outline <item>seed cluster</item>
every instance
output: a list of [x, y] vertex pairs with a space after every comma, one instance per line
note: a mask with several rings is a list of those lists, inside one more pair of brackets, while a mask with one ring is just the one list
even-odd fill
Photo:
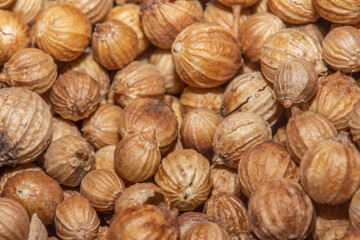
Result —
[[317, 240], [346, 240], [360, 239], [360, 75], [360, 0], [0, 0], [0, 240], [274, 240], [312, 239]]

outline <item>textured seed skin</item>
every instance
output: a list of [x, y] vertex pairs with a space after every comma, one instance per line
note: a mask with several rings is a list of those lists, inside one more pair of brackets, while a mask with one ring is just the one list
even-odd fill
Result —
[[249, 209], [249, 217], [252, 229], [260, 239], [304, 239], [310, 234], [313, 229], [315, 221], [315, 213], [313, 205], [310, 198], [306, 194], [299, 184], [292, 180], [283, 178], [274, 178], [265, 183], [258, 188], [250, 199], [248, 207]]
[[113, 7], [107, 17], [107, 20], [114, 19], [115, 19], [126, 24], [134, 29], [137, 35], [138, 41], [138, 47], [139, 53], [143, 52], [145, 50], [149, 47], [150, 43], [144, 32], [140, 19], [140, 6], [136, 4], [132, 3], [126, 3], [126, 4], [119, 6], [117, 6]]
[[181, 150], [177, 150], [171, 153], [165, 158], [162, 161], [158, 171], [155, 176], [155, 183], [165, 191], [169, 199], [171, 208], [176, 208], [181, 211], [186, 211], [193, 210], [206, 200], [211, 189], [210, 169], [210, 165], [207, 159], [193, 149], [185, 149]]
[[114, 92], [114, 96], [115, 102], [121, 106], [121, 107], [125, 107], [136, 99], [141, 98], [145, 98], [163, 99], [165, 91], [164, 78], [157, 68], [151, 64], [144, 63], [137, 61], [133, 61], [116, 74], [113, 80], [111, 88]]
[[312, 0], [303, 0], [299, 1], [293, 0], [269, 0], [268, 3], [270, 8], [272, 12], [285, 21], [289, 23], [296, 24], [302, 24], [312, 22], [317, 22], [319, 15], [315, 8], [314, 4]]
[[218, 126], [214, 136], [213, 145], [214, 154], [213, 163], [225, 165], [232, 168], [238, 168], [239, 162], [247, 150], [256, 145], [271, 139], [271, 129], [269, 124], [259, 116], [253, 113], [243, 112], [237, 112], [222, 120], [222, 121]]
[[156, 206], [150, 205], [141, 205], [139, 206], [133, 207], [126, 210], [123, 213], [116, 216], [110, 226], [109, 231], [107, 236], [109, 240], [134, 240], [132, 239], [143, 240], [153, 239], [162, 240], [177, 240], [179, 236], [178, 230], [177, 219], [178, 214], [177, 210], [164, 210]]
[[66, 5], [55, 5], [48, 8], [41, 12], [37, 19], [33, 30], [37, 46], [45, 52], [52, 56], [56, 60], [68, 62], [73, 60], [80, 56], [87, 46], [89, 45], [92, 31], [90, 22], [86, 16], [78, 9], [72, 6]]
[[166, 103], [160, 100], [145, 98], [141, 98], [134, 101], [125, 107], [119, 121], [119, 131], [122, 138], [137, 132], [146, 132], [150, 130], [155, 130], [155, 137], [158, 142], [159, 140], [159, 145], [161, 153], [165, 153], [167, 151], [175, 144], [177, 136], [178, 130], [178, 125], [175, 113]]
[[1, 194], [1, 197], [10, 198], [20, 203], [26, 210], [29, 216], [32, 216], [35, 212], [45, 225], [53, 224], [54, 220], [56, 206], [63, 201], [63, 191], [58, 182], [50, 177], [42, 171], [24, 171], [8, 179]]
[[99, 87], [98, 83], [91, 77], [87, 74], [83, 72], [72, 71], [68, 71], [60, 76], [53, 86], [50, 96], [50, 100], [55, 112], [59, 114], [62, 118], [71, 120], [76, 121], [89, 117], [97, 108], [100, 100]]
[[6, 240], [23, 240], [28, 238], [29, 234], [29, 230], [30, 220], [28, 214], [22, 205], [16, 201], [8, 198], [0, 198], [0, 224], [1, 228], [0, 235], [1, 239]]
[[360, 22], [360, 2], [357, 0], [315, 0], [313, 1], [317, 11], [320, 15], [322, 17], [327, 20], [335, 23], [348, 24], [354, 24]]
[[261, 47], [268, 37], [277, 32], [284, 29], [286, 27], [280, 18], [273, 14], [269, 13], [262, 13], [258, 14], [251, 15], [243, 24], [242, 23], [240, 28], [241, 42], [241, 46], [244, 56], [252, 62], [258, 62], [260, 58], [261, 51]]
[[324, 75], [327, 70], [324, 60], [320, 43], [318, 41], [307, 34], [299, 30], [290, 28], [291, 29], [285, 29], [276, 33], [271, 36], [265, 41], [261, 50], [260, 61], [261, 65], [261, 69], [265, 77], [271, 82], [273, 82], [277, 69], [281, 63], [290, 58], [301, 58], [311, 63], [315, 66], [316, 72], [320, 75]]
[[240, 44], [230, 31], [214, 23], [195, 23], [181, 32], [176, 38], [172, 46], [172, 51], [175, 68], [177, 72], [183, 81], [192, 87], [207, 88], [211, 88], [220, 86], [234, 76], [237, 70], [241, 67], [243, 62], [240, 51]]
[[11, 58], [11, 57], [17, 50], [25, 48], [30, 45], [30, 41], [29, 28], [18, 16], [13, 13], [9, 11], [1, 10], [0, 8], [0, 27], [2, 30], [0, 33], [0, 66], [5, 65], [3, 64]]
[[93, 24], [97, 23], [104, 19], [108, 14], [112, 8], [113, 6], [113, 1], [111, 0], [62, 0], [58, 0], [57, 3], [60, 4], [65, 4], [73, 6], [81, 10], [90, 21], [92, 25]]
[[95, 149], [99, 149], [106, 146], [111, 145], [116, 145], [120, 141], [119, 126], [119, 120], [122, 113], [122, 109], [118, 106], [111, 104], [104, 104], [99, 106], [99, 107], [89, 118], [85, 119], [82, 125], [82, 130], [84, 137]]
[[318, 143], [308, 150], [303, 157], [300, 166], [300, 182], [307, 194], [315, 201], [322, 204], [336, 205], [344, 203], [350, 199], [358, 188], [360, 181], [360, 154], [345, 132], [340, 132], [338, 136], [326, 139]]
[[96, 212], [87, 199], [82, 196], [73, 196], [68, 198], [58, 205], [56, 209], [55, 222], [55, 226], [57, 235], [63, 239], [87, 239], [91, 240], [95, 239], [98, 233], [100, 221], [98, 217]]
[[201, 21], [203, 13], [202, 7], [199, 1], [190, 0], [188, 1], [175, 0], [177, 1], [161, 0], [144, 0], [140, 2], [140, 13], [143, 29], [145, 34], [150, 41], [152, 43], [156, 46], [163, 49], [170, 49], [176, 37], [182, 30], [196, 22]]
[[223, 100], [221, 106], [221, 114], [225, 117], [235, 112], [251, 112], [256, 114], [268, 121], [270, 125], [275, 124], [280, 117], [283, 111], [283, 108], [275, 98], [273, 88], [265, 79], [261, 72], [252, 72], [250, 73], [245, 73], [231, 80], [231, 81], [227, 86], [225, 90]]
[[203, 212], [211, 217], [218, 222], [219, 226], [225, 229], [230, 236], [237, 236], [244, 232], [250, 231], [250, 225], [247, 210], [245, 206], [241, 200], [234, 196], [230, 194], [226, 193], [215, 193], [206, 201], [205, 206]]
[[264, 142], [246, 151], [242, 159], [240, 160], [238, 170], [238, 175], [242, 192], [249, 198], [259, 186], [271, 178], [278, 177], [288, 178], [297, 182], [299, 180], [300, 176], [299, 170], [296, 164], [291, 158], [286, 149], [283, 145], [270, 142]]
[[318, 77], [314, 66], [310, 63], [302, 59], [298, 58], [290, 58], [282, 63], [277, 70], [274, 81], [274, 93], [276, 97], [285, 108], [288, 108], [296, 104], [301, 104], [307, 102], [316, 94], [318, 87]]
[[230, 240], [229, 236], [223, 228], [219, 227], [220, 226], [215, 223], [211, 222], [203, 222], [194, 225], [190, 228], [182, 235], [181, 236], [180, 240], [206, 240], [210, 239], [225, 240]]
[[360, 35], [359, 31], [355, 28], [350, 26], [342, 26], [334, 29], [329, 32], [326, 36], [323, 42], [323, 51], [324, 57], [326, 61], [333, 69], [348, 73], [356, 72], [360, 70]]
[[349, 122], [351, 113], [353, 109], [354, 104], [360, 100], [360, 89], [354, 79], [345, 75], [340, 74], [340, 72], [335, 73], [319, 79], [317, 95], [315, 97], [311, 102], [310, 106], [310, 110], [319, 114], [328, 119], [335, 126], [338, 131], [345, 130], [349, 129]]
[[138, 39], [135, 31], [129, 26], [115, 19], [112, 19], [103, 23], [97, 24], [94, 30], [91, 43], [94, 57], [100, 64], [108, 70], [117, 70], [122, 68], [129, 63], [133, 61], [138, 53]]
[[51, 114], [48, 106], [42, 98], [37, 94], [25, 88], [12, 87], [0, 89], [0, 103], [1, 107], [0, 112], [0, 166], [7, 165], [15, 165], [28, 163], [34, 161], [47, 146], [50, 143], [52, 131], [52, 123]]
[[6, 82], [9, 86], [18, 87], [25, 87], [34, 92], [41, 94], [49, 90], [54, 83], [57, 77], [57, 67], [52, 57], [39, 49], [33, 48], [24, 48], [26, 49], [21, 49], [14, 54], [8, 62], [4, 65], [4, 69], [0, 76], [0, 80]]
[[337, 133], [337, 131], [333, 124], [330, 121], [318, 114], [310, 111], [305, 111], [303, 112], [299, 109], [292, 107], [292, 116], [289, 120], [286, 126], [286, 146], [289, 153], [293, 160], [300, 164], [302, 158], [307, 150], [311, 148], [318, 142], [324, 139], [335, 136]]
[[80, 185], [82, 178], [90, 171], [94, 168], [95, 160], [94, 154], [94, 150], [92, 147], [84, 138], [67, 135], [56, 140], [51, 143], [44, 156], [45, 160], [45, 165], [46, 173], [61, 184], [66, 186], [73, 187]]

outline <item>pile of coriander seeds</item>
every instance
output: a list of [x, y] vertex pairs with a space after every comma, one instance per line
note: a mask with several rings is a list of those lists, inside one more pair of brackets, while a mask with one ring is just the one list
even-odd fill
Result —
[[61, 0], [0, 0], [0, 239], [11, 240], [259, 240], [275, 239], [351, 240], [360, 238], [360, 89], [357, 83], [360, 76], [360, 0]]

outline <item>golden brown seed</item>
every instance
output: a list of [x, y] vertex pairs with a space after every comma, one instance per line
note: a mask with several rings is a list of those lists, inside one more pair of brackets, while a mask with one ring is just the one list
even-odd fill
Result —
[[175, 144], [178, 130], [178, 125], [176, 117], [173, 110], [165, 102], [155, 99], [142, 98], [136, 100], [130, 104], [125, 107], [119, 121], [119, 131], [122, 138], [137, 132], [146, 132], [150, 130], [155, 130], [155, 137], [158, 142], [159, 140], [159, 145], [161, 153], [164, 153], [168, 150]]
[[212, 110], [220, 116], [220, 109], [223, 98], [224, 93], [224, 89], [219, 87], [217, 88], [204, 89], [200, 88], [195, 88], [188, 86], [184, 88], [184, 89], [180, 97], [181, 112], [183, 116], [188, 112], [193, 109], [200, 108], [208, 108]]
[[53, 86], [50, 97], [51, 102], [54, 108], [54, 111], [59, 114], [63, 118], [68, 119], [73, 121], [77, 121], [86, 118], [97, 109], [100, 100], [99, 93], [99, 86], [97, 82], [91, 77], [87, 74], [82, 72], [72, 71], [68, 71], [60, 76]]
[[189, 228], [181, 237], [180, 240], [206, 240], [210, 239], [225, 240], [229, 240], [230, 238], [226, 231], [218, 225], [216, 223], [210, 222], [201, 222], [203, 223], [198, 223]]
[[261, 65], [261, 69], [265, 77], [271, 82], [273, 82], [277, 68], [279, 67], [281, 63], [290, 58], [301, 58], [305, 60], [314, 65], [317, 73], [321, 75], [325, 74], [327, 70], [322, 53], [321, 46], [319, 42], [307, 34], [299, 30], [290, 28], [291, 29], [285, 29], [276, 33], [271, 36], [265, 41], [261, 50], [260, 61]]
[[52, 117], [53, 127], [52, 138], [52, 142], [58, 139], [67, 135], [70, 135], [76, 137], [81, 137], [81, 133], [77, 127], [73, 122], [57, 117]]
[[48, 145], [50, 143], [52, 130], [52, 122], [50, 110], [43, 99], [37, 94], [25, 88], [19, 88], [13, 87], [11, 88], [4, 88], [0, 89], [0, 147], [0, 166], [7, 165], [12, 165], [23, 164], [31, 162], [35, 160]]
[[272, 87], [268, 83], [260, 72], [254, 72], [242, 74], [232, 80], [226, 87], [221, 107], [221, 114], [225, 117], [235, 112], [250, 112], [258, 115], [265, 120], [267, 120], [271, 125], [275, 124], [280, 117], [283, 111], [283, 107], [276, 101]]
[[350, 24], [354, 24], [360, 21], [360, 2], [356, 0], [313, 0], [314, 4], [320, 16], [327, 20], [335, 23]]
[[27, 211], [30, 216], [36, 212], [38, 216], [45, 225], [52, 224], [54, 220], [56, 206], [63, 200], [63, 193], [59, 183], [47, 175], [42, 171], [25, 171], [18, 174], [8, 179], [1, 194], [1, 198], [2, 197], [10, 198], [20, 203]]
[[92, 205], [96, 211], [108, 213], [114, 210], [115, 200], [122, 192], [125, 187], [123, 182], [120, 177], [116, 175], [116, 173], [106, 169], [98, 169], [89, 172], [81, 181], [80, 189], [80, 193], [89, 200]]
[[270, 125], [264, 120], [256, 114], [244, 112], [237, 112], [232, 114], [223, 120], [218, 127], [215, 133], [213, 141], [213, 149], [215, 154], [213, 159], [213, 163], [225, 165], [232, 168], [238, 168], [238, 165], [245, 152], [252, 147], [272, 138]]
[[289, 23], [296, 24], [302, 24], [311, 22], [315, 22], [319, 19], [319, 15], [315, 8], [314, 4], [312, 0], [302, 0], [298, 1], [290, 0], [269, 0], [268, 5], [272, 12], [285, 21]]
[[105, 146], [110, 145], [115, 145], [119, 142], [120, 138], [119, 131], [119, 120], [122, 113], [122, 109], [118, 106], [111, 104], [104, 104], [99, 107], [89, 118], [85, 119], [82, 125], [82, 130], [84, 137], [95, 149], [99, 149]]
[[121, 214], [117, 215], [110, 225], [108, 235], [108, 240], [130, 240], [134, 239], [141, 240], [153, 239], [164, 240], [174, 240], [178, 239], [178, 228], [176, 220], [178, 213], [176, 209], [170, 210], [164, 210], [156, 206], [150, 205], [141, 205], [139, 206], [133, 207], [126, 210]]
[[180, 236], [181, 236], [190, 228], [194, 225], [198, 223], [207, 222], [214, 222], [216, 221], [209, 216], [209, 215], [201, 213], [202, 212], [194, 212], [188, 211], [190, 212], [185, 212], [179, 216], [177, 220], [180, 230]]
[[144, 0], [140, 2], [140, 13], [143, 30], [150, 41], [157, 47], [165, 49], [170, 49], [175, 38], [182, 30], [196, 22], [201, 21], [203, 13], [201, 5], [197, 0], [184, 1], [178, 0], [174, 1], [164, 0]]
[[95, 60], [92, 54], [90, 53], [85, 53], [73, 61], [67, 63], [62, 67], [61, 72], [64, 73], [71, 70], [76, 71], [82, 72], [86, 73], [96, 81], [99, 85], [100, 91], [99, 89], [101, 103], [105, 103], [106, 102], [106, 98], [109, 91], [110, 85], [110, 78], [108, 73], [106, 69], [105, 69], [97, 62]]
[[122, 214], [126, 209], [140, 205], [149, 204], [157, 206], [165, 210], [169, 210], [170, 206], [169, 201], [164, 191], [153, 183], [137, 183], [129, 187], [124, 190], [124, 191], [116, 201], [115, 204], [115, 214]]
[[41, 94], [47, 91], [54, 83], [57, 77], [57, 67], [52, 57], [39, 49], [31, 48], [26, 48], [18, 51], [11, 57], [9, 61], [5, 63], [3, 71], [0, 75], [0, 81], [4, 82], [8, 85], [14, 87], [25, 87], [34, 92]]
[[15, 4], [14, 4], [8, 9], [10, 10], [21, 18], [24, 22], [30, 26], [35, 22], [37, 17], [42, 10], [43, 12], [44, 6], [44, 0], [16, 0]]
[[230, 194], [238, 198], [242, 197], [241, 196], [241, 191], [239, 178], [237, 173], [236, 170], [224, 166], [218, 165], [213, 165], [211, 169], [211, 173], [210, 174], [213, 183], [212, 190], [213, 195], [217, 192], [222, 192]]
[[353, 141], [359, 144], [360, 142], [360, 121], [359, 123], [360, 117], [360, 104], [359, 102], [355, 104], [354, 104], [350, 117], [349, 123], [351, 135]]
[[0, 228], [2, 229], [0, 232], [0, 238], [4, 240], [22, 240], [27, 239], [29, 235], [29, 231], [30, 221], [28, 214], [22, 205], [15, 201], [11, 199], [2, 197], [0, 200]]
[[238, 174], [242, 191], [249, 198], [259, 186], [268, 180], [272, 178], [280, 177], [287, 178], [293, 180], [297, 182], [300, 176], [299, 170], [296, 164], [290, 157], [285, 147], [279, 144], [274, 143], [270, 142], [265, 142], [267, 143], [262, 143], [248, 150], [240, 161], [238, 169]]
[[84, 13], [86, 17], [90, 20], [91, 24], [94, 24], [99, 22], [105, 18], [108, 14], [112, 8], [113, 4], [113, 0], [57, 0], [58, 4], [65, 4], [70, 5], [79, 9]]
[[360, 35], [359, 31], [355, 28], [350, 26], [342, 26], [334, 29], [327, 34], [323, 42], [323, 51], [324, 57], [326, 61], [333, 69], [341, 71], [347, 73], [356, 72], [360, 70]]
[[91, 26], [90, 22], [84, 14], [78, 9], [74, 7], [66, 5], [55, 5], [46, 9], [39, 15], [33, 28], [36, 43], [39, 48], [50, 55], [56, 60], [68, 62], [73, 60], [80, 56], [85, 49], [89, 44], [91, 36]]
[[68, 198], [58, 205], [56, 208], [55, 222], [56, 234], [63, 239], [87, 239], [91, 240], [95, 239], [98, 233], [100, 221], [98, 217], [96, 212], [87, 199], [81, 196], [75, 196]]
[[274, 84], [274, 93], [278, 101], [286, 108], [288, 108], [296, 104], [301, 104], [307, 102], [316, 94], [318, 87], [318, 77], [314, 65], [302, 59], [298, 58], [290, 58], [282, 63], [277, 70], [275, 75]]
[[325, 118], [320, 115], [310, 111], [306, 111], [302, 112], [300, 109], [293, 107], [292, 110], [292, 116], [289, 120], [286, 126], [286, 146], [289, 153], [293, 160], [299, 163], [307, 150], [312, 148], [316, 143], [321, 141], [324, 139], [336, 136], [337, 131], [333, 124]]
[[181, 126], [180, 130], [181, 138], [186, 148], [191, 148], [203, 154], [208, 152], [212, 150], [212, 143], [215, 132], [217, 127], [221, 121], [220, 117], [214, 112], [212, 110], [205, 108], [198, 108], [200, 109], [195, 109], [189, 112], [185, 115], [183, 120]]
[[241, 200], [230, 194], [226, 193], [216, 193], [211, 196], [206, 202], [203, 212], [207, 214], [213, 218], [221, 227], [225, 229], [230, 236], [238, 236], [242, 232], [246, 232], [250, 231], [250, 225], [247, 210], [245, 206]]
[[311, 101], [310, 110], [317, 113], [326, 118], [335, 126], [338, 131], [348, 129], [349, 125], [350, 116], [353, 109], [354, 104], [360, 100], [360, 89], [353, 78], [340, 74], [340, 72], [335, 73], [319, 79], [318, 88], [315, 98]]
[[107, 169], [115, 172], [114, 161], [114, 154], [116, 146], [117, 145], [108, 145], [96, 151], [95, 156], [95, 163], [94, 170], [99, 169]]
[[310, 199], [305, 193], [299, 184], [292, 180], [283, 178], [276, 178], [268, 181], [259, 187], [252, 196], [249, 201], [249, 217], [252, 229], [260, 239], [304, 239], [310, 234], [314, 226], [315, 218], [315, 213], [314, 208]]
[[0, 179], [0, 193], [2, 192], [3, 188], [6, 183], [8, 179], [14, 176], [19, 173], [27, 171], [42, 171], [42, 169], [33, 163], [31, 163], [27, 164], [19, 165], [15, 167], [6, 167], [1, 174]]
[[315, 201], [322, 204], [336, 205], [341, 204], [349, 200], [357, 189], [360, 182], [360, 154], [345, 132], [342, 132], [336, 137], [329, 138], [319, 142], [306, 152], [302, 159], [300, 166], [300, 181], [304, 189], [311, 198]]
[[91, 42], [94, 58], [104, 67], [109, 70], [115, 70], [123, 68], [124, 66], [133, 61], [138, 53], [138, 39], [136, 33], [132, 28], [125, 24], [113, 19], [106, 22], [102, 23], [96, 25], [92, 37], [92, 42]]
[[45, 165], [46, 173], [61, 184], [66, 186], [75, 187], [79, 185], [82, 179], [87, 173], [93, 169], [95, 163], [94, 150], [88, 142], [84, 138], [67, 135], [56, 140], [52, 142], [46, 152], [45, 157]]
[[195, 23], [180, 33], [176, 38], [172, 46], [172, 51], [175, 68], [177, 72], [183, 81], [192, 87], [211, 88], [220, 86], [233, 77], [242, 64], [242, 59], [240, 51], [240, 44], [230, 31], [214, 23]]
[[185, 149], [181, 150], [177, 150], [171, 153], [165, 158], [162, 161], [158, 171], [155, 176], [155, 183], [165, 191], [169, 199], [171, 208], [176, 208], [180, 211], [184, 211], [193, 210], [206, 200], [211, 189], [210, 169], [210, 165], [207, 159], [193, 149]]
[[34, 213], [31, 218], [30, 226], [29, 231], [29, 238], [28, 236], [27, 240], [48, 240], [48, 233], [44, 225], [37, 215], [38, 214]]
[[252, 62], [257, 62], [260, 58], [261, 48], [263, 44], [266, 40], [269, 37], [273, 34], [285, 28], [286, 27], [282, 20], [275, 15], [270, 13], [261, 13], [250, 16], [240, 27], [241, 41], [241, 46], [244, 56], [248, 58]]
[[161, 159], [161, 154], [159, 148], [159, 144], [156, 138], [156, 134], [155, 130], [149, 130], [143, 133], [141, 132], [132, 134], [123, 138], [117, 145], [114, 155], [114, 163], [115, 169], [118, 175], [122, 178], [129, 181], [134, 182], [140, 182], [144, 181], [154, 175], [159, 167]]
[[163, 99], [165, 91], [164, 78], [155, 66], [151, 64], [148, 64], [137, 61], [134, 61], [128, 65], [116, 74], [113, 80], [111, 87], [114, 93], [115, 102], [121, 106], [125, 107], [136, 99], [141, 98], [146, 98]]
[[338, 238], [330, 238], [340, 232], [342, 228], [346, 229], [350, 224], [348, 211], [349, 207], [349, 202], [341, 205], [332, 206], [320, 204], [315, 204], [316, 216], [316, 221], [315, 228], [313, 232], [312, 237], [317, 240], [325, 239], [323, 240], [340, 239]]
[[29, 28], [18, 16], [13, 13], [9, 11], [1, 10], [0, 8], [0, 47], [1, 51], [0, 54], [0, 66], [4, 65], [4, 63], [10, 59], [15, 52], [19, 50], [27, 47], [30, 45], [30, 41]]
[[[232, 9], [229, 7], [225, 6], [217, 1], [210, 1], [210, 2], [206, 4], [206, 7], [204, 11], [204, 18], [207, 22], [211, 22], [216, 23], [232, 31], [233, 29], [234, 18]], [[240, 26], [250, 17], [251, 13], [249, 9], [247, 8], [242, 8], [241, 11], [238, 24], [240, 30]], [[240, 36], [240, 31], [239, 32], [239, 38]]]
[[165, 88], [166, 93], [171, 94], [177, 94], [181, 93], [184, 87], [184, 84], [177, 73], [176, 73], [172, 57], [172, 54], [170, 50], [157, 49], [153, 54], [152, 52], [150, 59], [150, 63], [154, 65], [160, 72], [163, 75]]
[[145, 36], [140, 20], [140, 7], [138, 4], [128, 3], [121, 6], [117, 6], [111, 9], [111, 10], [107, 17], [108, 20], [113, 19], [115, 19], [130, 26], [136, 32], [138, 40], [138, 49], [139, 53], [143, 52], [145, 50], [149, 47], [150, 43], [146, 36]]

